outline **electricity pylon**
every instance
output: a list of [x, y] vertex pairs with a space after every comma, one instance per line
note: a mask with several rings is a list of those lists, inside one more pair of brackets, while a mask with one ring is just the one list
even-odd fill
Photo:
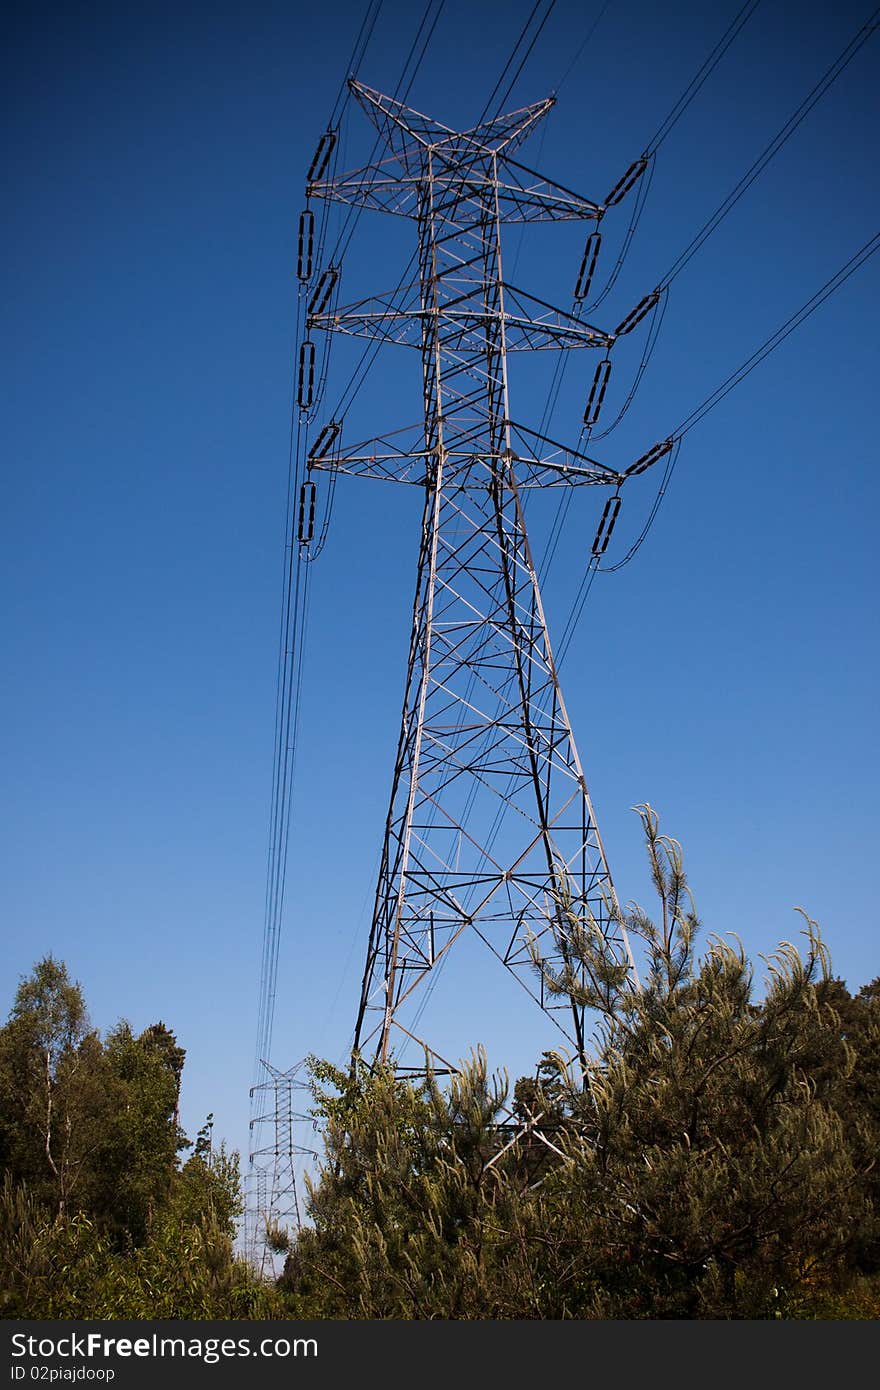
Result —
[[[354, 1039], [355, 1052], [384, 1061], [409, 1037], [447, 1064], [416, 1031], [429, 982], [466, 932], [478, 936], [560, 1027], [582, 1058], [585, 1052], [584, 1010], [547, 992], [534, 964], [536, 953], [553, 969], [568, 964], [561, 886], [579, 917], [589, 916], [630, 962], [608, 865], [559, 684], [523, 514], [522, 489], [587, 485], [615, 489], [603, 523], [606, 543], [625, 476], [648, 465], [643, 459], [622, 474], [513, 420], [508, 393], [507, 353], [517, 350], [588, 349], [601, 353], [586, 416], [597, 414], [610, 369], [609, 349], [654, 303], [651, 295], [610, 334], [517, 289], [504, 278], [501, 224], [576, 219], [594, 224], [642, 172], [635, 165], [601, 205], [584, 198], [519, 163], [513, 154], [554, 104], [550, 98], [459, 133], [352, 79], [350, 89], [382, 137], [385, 155], [371, 166], [328, 177], [330, 138], [323, 137], [309, 175], [307, 195], [412, 218], [417, 228], [417, 277], [398, 291], [340, 307], [336, 267], [324, 269], [309, 300], [307, 327], [416, 347], [422, 361], [423, 419], [363, 443], [343, 443], [340, 420], [325, 424], [309, 451], [309, 468], [419, 484], [425, 497], [403, 714]], [[308, 337], [300, 354], [299, 405], [312, 405], [315, 347]], [[307, 208], [300, 225], [300, 277], [310, 278], [314, 217]], [[309, 543], [315, 493], [310, 477], [300, 497], [300, 541]], [[583, 289], [599, 247], [596, 230], [587, 244], [579, 285]]]
[[[311, 1117], [295, 1110], [295, 1096], [307, 1090], [307, 1084], [300, 1075], [304, 1067], [303, 1061], [283, 1072], [264, 1060], [261, 1064], [266, 1078], [251, 1089], [252, 1102], [257, 1096], [250, 1128], [260, 1146], [251, 1150], [248, 1201], [249, 1228], [246, 1232], [247, 1253], [253, 1264], [265, 1273], [273, 1262], [269, 1241], [275, 1230], [300, 1229], [301, 1219], [295, 1165], [297, 1155], [315, 1155], [313, 1150], [294, 1143], [294, 1131], [297, 1126], [306, 1123]], [[263, 1131], [270, 1125], [268, 1136]]]

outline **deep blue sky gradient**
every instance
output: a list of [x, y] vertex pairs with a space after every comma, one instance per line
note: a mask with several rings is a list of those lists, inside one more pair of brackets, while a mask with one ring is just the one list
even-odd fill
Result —
[[[363, 10], [361, 4], [27, 5], [7, 13], [3, 86], [5, 149], [2, 581], [5, 672], [0, 707], [4, 785], [0, 895], [3, 1007], [36, 958], [51, 950], [84, 982], [96, 1026], [166, 1020], [188, 1051], [182, 1118], [192, 1133], [210, 1109], [220, 1132], [245, 1152], [263, 916], [295, 307], [295, 230], [305, 172], [334, 100]], [[681, 842], [706, 932], [737, 932], [755, 957], [798, 933], [797, 902], [822, 922], [837, 971], [855, 988], [877, 975], [876, 858], [877, 257], [687, 437], [669, 495], [638, 558], [617, 576], [597, 579], [561, 675], [619, 895], [652, 905], [634, 804], [648, 799]], [[343, 477], [313, 588], [273, 1060], [283, 1068], [310, 1051], [341, 1061], [351, 1036], [399, 717], [418, 538], [418, 492]], [[635, 407], [599, 456], [623, 466], [673, 427], [878, 228], [876, 36], [675, 284], [659, 345]], [[598, 319], [610, 327], [654, 284], [869, 14], [869, 6], [766, 0], [661, 150], [649, 202], [627, 267]], [[614, 0], [523, 159], [599, 200], [645, 144], [738, 7]], [[410, 102], [454, 127], [473, 123], [531, 5], [448, 0]], [[493, 975], [436, 991], [424, 1025], [462, 1052], [480, 1040], [518, 1075], [550, 1041], [527, 1001]], [[509, 241], [510, 276], [542, 297], [568, 304], [584, 229], [556, 228]], [[397, 284], [413, 230], [365, 213], [344, 267], [346, 300]], [[554, 90], [599, 8], [561, 0], [512, 96], [517, 106]], [[351, 437], [419, 418], [420, 400], [414, 364], [385, 355], [351, 413]], [[602, 500], [578, 494], [544, 594], [552, 635], [559, 634], [581, 576]], [[388, 0], [360, 75], [373, 86], [393, 89], [421, 9]], [[528, 361], [512, 366], [513, 415], [537, 424], [550, 369]], [[572, 362], [554, 419], [554, 433], [574, 439], [592, 369]], [[615, 543], [620, 556], [651, 505], [652, 475], [629, 488]], [[372, 132], [355, 109], [344, 123], [348, 164], [365, 158]], [[529, 504], [539, 548], [553, 517], [555, 497]], [[350, 356], [334, 356], [327, 406], [342, 389]], [[642, 346], [634, 335], [613, 386], [618, 393]], [[612, 241], [627, 224], [626, 206], [607, 222]]]

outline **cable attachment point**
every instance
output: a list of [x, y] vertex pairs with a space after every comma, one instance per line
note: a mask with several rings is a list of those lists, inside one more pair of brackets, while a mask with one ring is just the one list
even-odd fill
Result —
[[622, 499], [619, 494], [616, 494], [606, 502], [592, 546], [591, 555], [596, 558], [600, 557], [606, 550], [619, 513]]
[[637, 475], [645, 471], [671, 451], [676, 441], [674, 434], [663, 441], [657, 443], [624, 471], [623, 476], [625, 478]]

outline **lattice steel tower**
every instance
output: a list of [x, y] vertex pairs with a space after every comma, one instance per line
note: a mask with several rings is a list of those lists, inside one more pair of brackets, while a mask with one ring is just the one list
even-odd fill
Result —
[[294, 1131], [311, 1122], [311, 1116], [296, 1110], [296, 1096], [308, 1094], [303, 1061], [284, 1072], [264, 1061], [260, 1064], [265, 1078], [251, 1089], [251, 1100], [255, 1101], [250, 1126], [255, 1145], [250, 1153], [248, 1229], [246, 1233], [247, 1252], [254, 1265], [264, 1272], [272, 1268], [272, 1253], [267, 1243], [267, 1236], [275, 1229], [284, 1230], [301, 1227], [300, 1207], [295, 1167], [297, 1155], [315, 1157], [314, 1150], [294, 1143]]
[[[515, 160], [514, 153], [554, 104], [552, 98], [458, 133], [353, 80], [348, 84], [387, 147], [379, 162], [347, 174], [328, 174], [329, 141], [318, 149], [308, 181], [308, 196], [411, 217], [417, 226], [418, 274], [402, 291], [342, 307], [334, 302], [337, 273], [331, 266], [318, 278], [309, 304], [308, 327], [411, 345], [422, 354], [423, 420], [361, 444], [343, 441], [340, 421], [327, 422], [309, 451], [309, 467], [420, 485], [425, 498], [403, 715], [354, 1040], [362, 1056], [388, 1060], [406, 1037], [432, 1048], [417, 1032], [418, 1010], [433, 974], [466, 932], [477, 935], [559, 1025], [580, 1054], [585, 1048], [583, 1011], [546, 994], [531, 962], [534, 942], [552, 965], [564, 964], [565, 944], [555, 892], [561, 873], [567, 876], [576, 912], [591, 913], [603, 932], [629, 953], [615, 916], [614, 888], [555, 668], [519, 494], [524, 488], [596, 485], [613, 489], [603, 524], [606, 542], [626, 475], [649, 465], [643, 459], [621, 474], [514, 421], [508, 395], [507, 353], [518, 349], [591, 349], [601, 354], [587, 411], [597, 412], [610, 369], [609, 348], [648, 311], [650, 296], [611, 334], [523, 293], [504, 279], [501, 224], [570, 219], [597, 222], [642, 171], [629, 172], [602, 206], [546, 179]], [[308, 337], [300, 354], [299, 403], [310, 402], [316, 350]], [[302, 486], [300, 540], [310, 539], [315, 483]], [[300, 261], [311, 262], [312, 222], [301, 223]], [[595, 230], [587, 245], [580, 287], [591, 271], [599, 241]]]

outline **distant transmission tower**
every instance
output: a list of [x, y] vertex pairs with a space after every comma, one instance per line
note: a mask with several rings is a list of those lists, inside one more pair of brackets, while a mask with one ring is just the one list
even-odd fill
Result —
[[[613, 883], [560, 688], [523, 516], [522, 489], [590, 485], [612, 489], [594, 546], [595, 556], [604, 550], [620, 505], [619, 486], [667, 452], [661, 444], [621, 474], [514, 421], [508, 395], [507, 353], [517, 350], [591, 349], [600, 353], [585, 417], [587, 427], [597, 419], [611, 367], [609, 349], [657, 303], [650, 295], [610, 334], [580, 317], [599, 247], [598, 221], [640, 176], [645, 160], [633, 165], [602, 206], [519, 164], [513, 154], [554, 104], [551, 98], [458, 133], [351, 79], [350, 89], [379, 132], [387, 154], [373, 165], [339, 176], [328, 172], [332, 133], [318, 147], [307, 187], [308, 196], [410, 217], [417, 227], [418, 277], [399, 291], [342, 307], [335, 304], [337, 268], [329, 266], [315, 279], [306, 327], [413, 346], [422, 354], [423, 420], [364, 443], [343, 442], [341, 420], [326, 423], [308, 452], [309, 469], [419, 484], [425, 500], [402, 721], [353, 1046], [363, 1057], [390, 1061], [408, 1038], [433, 1054], [438, 1071], [449, 1065], [417, 1031], [431, 978], [465, 934], [476, 935], [556, 1022], [582, 1058], [585, 1054], [585, 1011], [546, 993], [532, 961], [535, 949], [555, 969], [566, 965], [566, 938], [557, 890], [564, 879], [578, 915], [591, 914], [606, 938], [632, 960], [617, 915]], [[502, 223], [575, 219], [592, 222], [572, 313], [556, 309], [510, 285], [502, 266]], [[312, 406], [316, 348], [308, 336], [299, 355], [298, 396], [302, 411]], [[316, 485], [311, 477], [301, 485], [299, 541], [307, 547], [312, 537]], [[308, 208], [300, 222], [300, 277], [310, 278], [314, 219]]]
[[251, 1131], [261, 1137], [251, 1152], [248, 1191], [249, 1228], [246, 1233], [247, 1253], [253, 1264], [264, 1272], [272, 1265], [272, 1254], [269, 1241], [274, 1231], [291, 1231], [300, 1228], [301, 1217], [295, 1165], [297, 1155], [313, 1155], [313, 1151], [294, 1142], [294, 1132], [310, 1117], [296, 1111], [295, 1096], [307, 1090], [307, 1083], [300, 1077], [305, 1063], [298, 1063], [284, 1072], [263, 1061], [265, 1079], [252, 1087], [251, 1098], [255, 1103]]

